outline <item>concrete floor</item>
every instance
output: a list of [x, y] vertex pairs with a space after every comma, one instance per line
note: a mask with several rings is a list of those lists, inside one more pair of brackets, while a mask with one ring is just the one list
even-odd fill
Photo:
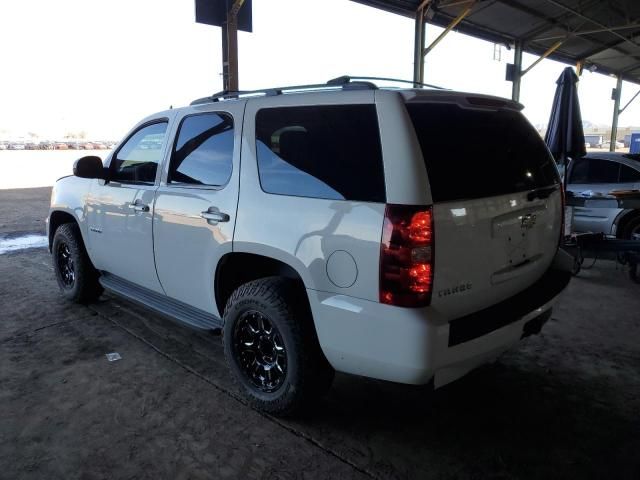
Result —
[[[242, 402], [226, 368], [219, 338], [185, 329], [118, 298], [104, 295], [98, 303], [86, 307], [65, 303], [58, 293], [46, 249], [34, 249], [0, 255], [0, 478], [77, 479], [120, 478], [188, 479], [213, 478], [377, 478], [381, 479], [516, 478], [640, 478], [640, 291], [614, 263], [601, 261], [572, 281], [542, 335], [528, 338], [497, 361], [436, 392], [340, 374], [318, 410], [310, 418], [283, 421], [253, 411]], [[35, 219], [45, 217], [48, 190], [0, 191], [0, 235], [42, 229]], [[123, 359], [108, 363], [105, 353], [119, 352]]]

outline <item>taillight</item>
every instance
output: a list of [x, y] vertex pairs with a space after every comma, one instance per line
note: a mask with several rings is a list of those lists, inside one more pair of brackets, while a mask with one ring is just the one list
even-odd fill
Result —
[[433, 215], [432, 207], [418, 206], [396, 205], [390, 204], [386, 206], [382, 237], [380, 259], [380, 283], [379, 290], [380, 302], [393, 305], [407, 307], [420, 307], [429, 305], [431, 297], [433, 278], [434, 240]]

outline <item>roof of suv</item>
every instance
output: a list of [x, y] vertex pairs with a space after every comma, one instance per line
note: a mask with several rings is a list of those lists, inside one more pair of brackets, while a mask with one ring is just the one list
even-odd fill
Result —
[[[286, 94], [334, 93], [338, 91], [371, 90], [380, 90], [398, 92], [402, 94], [406, 101], [414, 101], [427, 100], [459, 103], [461, 100], [470, 107], [485, 108], [510, 108], [520, 110], [524, 107], [517, 102], [504, 98], [481, 94], [462, 92], [457, 92], [434, 85], [383, 77], [360, 77], [342, 76], [321, 84], [300, 85], [281, 87], [273, 87], [262, 89], [246, 91], [222, 91], [208, 97], [199, 98], [191, 102], [190, 106], [206, 104], [223, 101], [242, 99], [249, 99], [253, 97], [268, 97]], [[380, 87], [372, 82], [372, 80], [411, 84], [411, 88], [385, 87]]]
[[633, 154], [614, 152], [590, 152], [586, 154], [586, 158], [598, 159], [614, 161], [633, 167], [637, 169], [640, 167], [640, 154]]

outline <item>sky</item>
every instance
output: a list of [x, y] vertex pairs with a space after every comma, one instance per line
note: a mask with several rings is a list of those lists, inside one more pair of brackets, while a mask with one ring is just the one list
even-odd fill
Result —
[[[0, 137], [28, 135], [32, 131], [44, 138], [60, 137], [66, 133], [85, 131], [92, 139], [119, 140], [140, 118], [172, 106], [179, 106], [222, 89], [221, 28], [194, 23], [194, 0], [1, 0], [0, 5], [0, 49], [3, 57], [0, 78]], [[240, 89], [322, 82], [343, 74], [380, 76], [411, 79], [413, 70], [413, 20], [344, 0], [253, 0], [253, 33], [239, 33]], [[425, 82], [459, 90], [511, 97], [511, 83], [504, 80], [505, 64], [513, 60], [513, 52], [502, 48], [502, 62], [493, 59], [495, 45], [452, 32], [425, 59]], [[547, 125], [557, 79], [565, 65], [545, 59], [522, 79], [521, 96], [525, 114], [534, 125]], [[611, 123], [613, 103], [610, 97], [615, 78], [584, 71], [579, 88], [583, 120], [604, 125]], [[631, 105], [620, 118], [620, 126], [640, 125], [640, 100]], [[624, 82], [622, 92], [623, 105], [640, 87]], [[427, 44], [443, 30], [427, 25]], [[525, 53], [522, 65], [529, 66], [536, 58]]]

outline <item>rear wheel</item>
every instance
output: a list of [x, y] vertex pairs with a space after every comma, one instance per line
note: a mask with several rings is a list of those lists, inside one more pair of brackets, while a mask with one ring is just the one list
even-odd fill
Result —
[[250, 404], [259, 410], [278, 415], [289, 415], [297, 413], [312, 405], [330, 386], [334, 372], [322, 353], [316, 336], [308, 306], [300, 300], [301, 296], [297, 285], [292, 281], [277, 277], [269, 277], [243, 284], [232, 295], [226, 305], [224, 316], [224, 347], [226, 359], [232, 373]]
[[623, 239], [634, 240], [640, 240], [640, 215], [631, 219], [625, 226], [623, 230], [621, 235]]
[[55, 232], [52, 247], [53, 266], [57, 282], [64, 297], [74, 302], [83, 303], [89, 302], [98, 298], [103, 290], [98, 281], [99, 274], [93, 266], [86, 252], [78, 226], [74, 223], [67, 223], [60, 226]]

